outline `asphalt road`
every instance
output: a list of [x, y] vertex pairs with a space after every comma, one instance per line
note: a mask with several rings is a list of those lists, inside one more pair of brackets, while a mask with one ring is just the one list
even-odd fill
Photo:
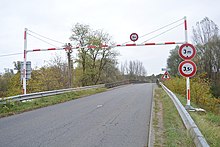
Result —
[[143, 147], [147, 145], [148, 134], [152, 96], [152, 92], [154, 84], [135, 84], [133, 85], [128, 85], [105, 92], [60, 104], [43, 108], [28, 112], [0, 119], [0, 146], [3, 147]]

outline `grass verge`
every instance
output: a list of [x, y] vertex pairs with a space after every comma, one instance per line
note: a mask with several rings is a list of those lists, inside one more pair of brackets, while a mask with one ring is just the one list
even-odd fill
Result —
[[93, 89], [85, 90], [81, 91], [71, 92], [66, 93], [52, 96], [45, 97], [31, 100], [32, 101], [22, 102], [19, 101], [15, 102], [8, 102], [5, 104], [0, 104], [0, 118], [3, 117], [20, 113], [27, 111], [33, 110], [35, 109], [44, 107], [56, 104], [61, 103], [72, 100], [82, 97], [98, 93], [106, 91], [106, 88], [96, 88], [98, 89]]
[[[172, 101], [166, 93], [160, 88], [156, 89], [155, 88], [155, 93], [154, 97], [155, 103], [154, 112], [155, 110], [155, 115], [153, 121], [153, 125], [155, 137], [154, 146], [167, 146], [171, 147], [182, 146], [188, 146], [192, 147], [195, 146], [192, 139], [190, 137], [180, 117], [177, 110]], [[162, 111], [162, 117], [163, 127], [157, 125], [160, 124], [160, 120], [158, 116], [158, 111]], [[162, 104], [162, 108], [161, 110], [161, 106]], [[160, 138], [162, 137], [163, 139]]]
[[[220, 147], [220, 116], [216, 114], [210, 112], [204, 113], [194, 112], [190, 112], [190, 114], [193, 119], [197, 125], [203, 135], [208, 143], [211, 147]], [[186, 103], [186, 99], [183, 97], [179, 95], [176, 96], [180, 99], [180, 100], [183, 105], [187, 104]], [[199, 107], [195, 104], [191, 102], [191, 104], [194, 108], [198, 108]]]

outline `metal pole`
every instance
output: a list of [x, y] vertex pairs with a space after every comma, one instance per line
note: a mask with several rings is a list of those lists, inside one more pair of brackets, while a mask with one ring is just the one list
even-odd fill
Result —
[[[186, 77], [186, 88], [187, 102], [185, 108], [187, 109], [191, 109], [190, 102], [190, 78], [188, 77]], [[184, 19], [184, 23], [185, 35], [185, 43], [188, 43], [188, 38], [187, 23], [187, 19], [185, 15]]]
[[23, 68], [23, 88], [22, 93], [25, 94], [26, 94], [26, 63], [27, 59], [26, 61], [27, 51], [27, 28], [25, 28], [24, 35], [24, 60], [23, 65], [24, 63]]
[[184, 23], [185, 35], [185, 43], [188, 43], [188, 38], [187, 25], [187, 19], [185, 15], [184, 19]]
[[190, 108], [190, 81], [189, 77], [186, 78], [187, 92], [187, 101], [186, 108]]

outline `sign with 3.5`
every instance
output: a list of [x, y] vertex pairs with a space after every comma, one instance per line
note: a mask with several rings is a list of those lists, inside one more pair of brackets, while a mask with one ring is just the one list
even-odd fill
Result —
[[179, 65], [178, 69], [180, 74], [185, 77], [191, 77], [195, 75], [196, 71], [197, 67], [196, 69], [196, 65], [193, 61], [187, 60], [186, 61], [182, 61]]

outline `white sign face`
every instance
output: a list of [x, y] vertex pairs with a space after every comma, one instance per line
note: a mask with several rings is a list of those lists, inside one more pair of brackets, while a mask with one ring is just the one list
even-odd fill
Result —
[[181, 75], [187, 77], [191, 77], [195, 75], [196, 71], [196, 66], [194, 62], [190, 61], [184, 61], [180, 63], [179, 67], [179, 71]]
[[191, 44], [187, 44], [189, 43], [181, 45], [179, 51], [179, 55], [182, 59], [187, 60], [191, 59], [195, 56], [196, 52], [196, 51], [193, 45]]
[[136, 33], [132, 33], [130, 36], [131, 41], [135, 41], [134, 42], [138, 40], [138, 34]]

